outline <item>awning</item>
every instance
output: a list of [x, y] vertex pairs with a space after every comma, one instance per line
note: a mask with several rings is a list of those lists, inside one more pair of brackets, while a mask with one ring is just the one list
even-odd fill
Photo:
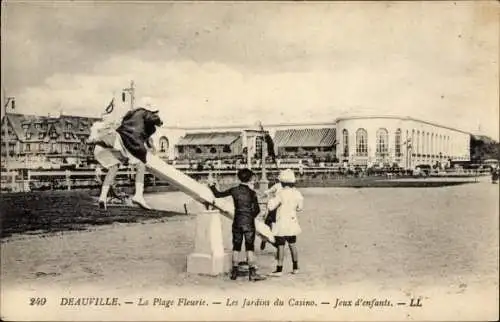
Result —
[[187, 146], [210, 145], [230, 145], [240, 137], [241, 132], [215, 132], [211, 133], [189, 133], [182, 137], [177, 144], [179, 146]]
[[335, 144], [336, 132], [335, 128], [323, 128], [321, 129], [297, 129], [281, 130], [277, 131], [274, 138], [274, 142], [277, 147], [330, 147]]

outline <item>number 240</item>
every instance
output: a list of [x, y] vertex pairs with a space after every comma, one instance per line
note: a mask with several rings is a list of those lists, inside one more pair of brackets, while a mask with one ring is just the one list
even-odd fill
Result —
[[39, 298], [41, 297], [38, 297], [34, 298], [30, 298], [30, 305], [32, 306], [39, 305], [37, 306], [42, 306], [46, 304], [46, 299], [45, 297]]

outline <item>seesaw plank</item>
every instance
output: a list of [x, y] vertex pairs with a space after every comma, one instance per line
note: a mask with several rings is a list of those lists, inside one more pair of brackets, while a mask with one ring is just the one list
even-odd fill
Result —
[[[224, 216], [232, 220], [234, 217], [234, 208], [233, 203], [226, 200], [225, 199], [215, 198], [212, 192], [208, 186], [201, 184], [192, 178], [173, 167], [165, 162], [157, 156], [148, 153], [146, 166], [149, 172], [155, 176], [170, 183], [172, 185], [201, 203], [208, 203], [219, 209]], [[257, 233], [269, 241], [274, 242], [274, 236], [269, 227], [262, 222], [256, 219], [255, 221]]]

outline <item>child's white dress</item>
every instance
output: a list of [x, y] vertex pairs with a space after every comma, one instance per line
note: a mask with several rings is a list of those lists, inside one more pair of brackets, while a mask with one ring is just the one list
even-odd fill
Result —
[[303, 196], [296, 188], [283, 188], [276, 193], [276, 197], [269, 200], [268, 205], [268, 210], [273, 210], [277, 208], [276, 222], [273, 226], [272, 231], [275, 236], [295, 236], [301, 233], [301, 228], [297, 216], [297, 212], [303, 210]]

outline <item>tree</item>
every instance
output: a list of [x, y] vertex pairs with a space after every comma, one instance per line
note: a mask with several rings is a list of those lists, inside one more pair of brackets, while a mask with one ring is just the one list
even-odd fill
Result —
[[479, 136], [471, 135], [470, 144], [470, 151], [471, 161], [475, 163], [480, 163], [485, 160], [490, 159], [500, 159], [500, 143], [497, 142], [488, 137], [484, 136]]

